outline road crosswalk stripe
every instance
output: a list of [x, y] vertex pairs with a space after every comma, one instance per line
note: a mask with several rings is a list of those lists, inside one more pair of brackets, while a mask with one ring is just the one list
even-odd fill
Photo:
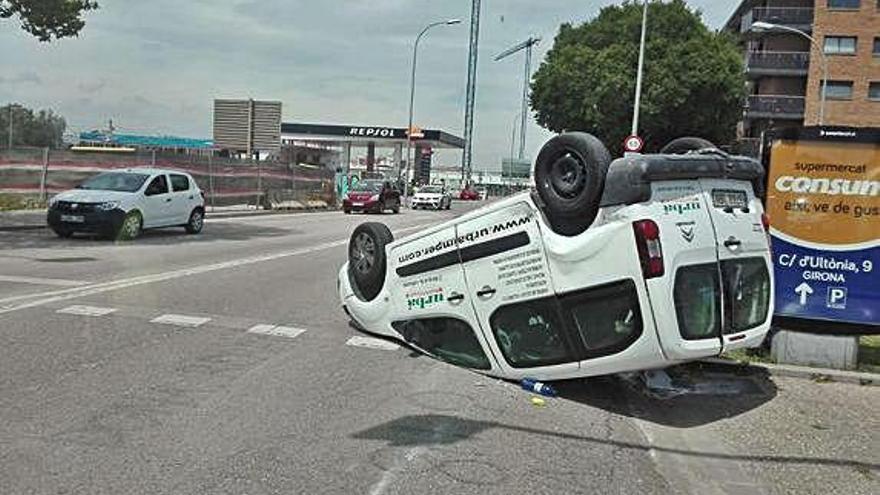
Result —
[[267, 335], [291, 338], [294, 338], [307, 331], [306, 329], [291, 327], [280, 326], [264, 324], [260, 324], [254, 326], [247, 330], [248, 333]]
[[25, 284], [69, 287], [73, 287], [85, 285], [86, 282], [72, 280], [49, 278], [22, 276], [0, 275], [0, 282], [21, 283]]
[[186, 327], [197, 327], [211, 320], [211, 318], [205, 317], [190, 316], [174, 314], [165, 314], [150, 320], [151, 323], [155, 323]]
[[346, 345], [373, 349], [393, 351], [399, 349], [400, 346], [389, 341], [381, 339], [361, 336], [352, 336], [346, 343]]
[[117, 309], [113, 308], [101, 307], [82, 305], [73, 305], [57, 310], [57, 313], [77, 315], [88, 316], [104, 316], [117, 311]]

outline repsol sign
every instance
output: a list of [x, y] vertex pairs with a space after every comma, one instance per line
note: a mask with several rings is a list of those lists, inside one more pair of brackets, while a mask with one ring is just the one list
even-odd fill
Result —
[[393, 138], [397, 137], [394, 129], [390, 128], [374, 127], [351, 127], [349, 130], [349, 135], [352, 136], [374, 137], [385, 138]]

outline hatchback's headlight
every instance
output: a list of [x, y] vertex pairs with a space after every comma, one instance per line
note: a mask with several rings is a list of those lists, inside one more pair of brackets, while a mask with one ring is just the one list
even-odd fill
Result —
[[371, 196], [370, 200], [373, 201], [378, 201], [380, 196], [378, 195], [380, 194], [376, 194], [372, 196]]
[[49, 209], [54, 208], [58, 201], [57, 197], [53, 196], [54, 197], [49, 198], [47, 202], [47, 206]]
[[107, 201], [109, 202], [104, 202], [97, 205], [97, 209], [100, 210], [104, 211], [111, 210], [116, 208], [120, 205], [120, 201]]

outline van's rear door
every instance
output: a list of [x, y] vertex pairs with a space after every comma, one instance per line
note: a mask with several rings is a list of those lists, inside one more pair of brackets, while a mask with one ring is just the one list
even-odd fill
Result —
[[761, 202], [755, 196], [751, 181], [711, 178], [703, 178], [699, 181], [715, 232], [722, 287], [724, 324], [722, 328], [723, 345], [727, 347], [763, 331], [761, 327], [771, 318], [770, 311], [773, 295], [772, 278], [770, 274], [772, 260], [765, 230], [762, 219], [763, 209]]
[[723, 325], [722, 302], [716, 238], [705, 194], [698, 180], [666, 180], [651, 182], [651, 198], [644, 206], [648, 209], [646, 216], [658, 224], [664, 261], [664, 275], [646, 280], [662, 350], [669, 360], [686, 360], [719, 354], [722, 348], [721, 333]]

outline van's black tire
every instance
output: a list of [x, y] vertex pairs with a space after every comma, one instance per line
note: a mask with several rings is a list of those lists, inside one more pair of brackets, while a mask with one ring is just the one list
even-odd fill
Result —
[[385, 247], [393, 241], [393, 236], [387, 226], [381, 223], [373, 222], [368, 222], [359, 225], [352, 233], [348, 248], [349, 276], [358, 297], [366, 301], [371, 301], [378, 295], [383, 286], [386, 274], [387, 262]]
[[534, 175], [538, 194], [543, 205], [542, 209], [552, 229], [558, 234], [570, 236], [578, 235], [589, 227], [597, 215], [611, 156], [604, 144], [597, 137], [581, 132], [570, 132], [553, 137], [541, 148], [535, 163]]
[[660, 151], [661, 154], [684, 154], [693, 151], [697, 151], [703, 149], [717, 149], [717, 146], [713, 143], [705, 139], [697, 137], [680, 137], [666, 144]]

